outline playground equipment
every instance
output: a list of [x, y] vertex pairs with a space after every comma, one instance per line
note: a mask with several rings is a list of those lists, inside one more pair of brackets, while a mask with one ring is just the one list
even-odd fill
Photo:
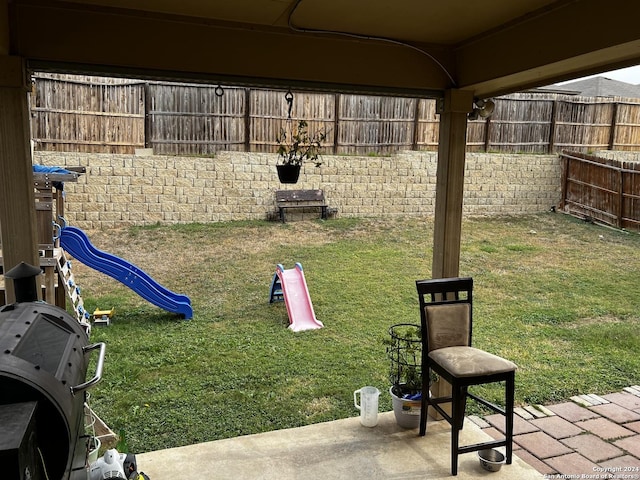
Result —
[[[34, 165], [33, 180], [35, 195], [35, 203], [38, 246], [40, 254], [39, 267], [44, 273], [40, 287], [42, 293], [41, 298], [47, 303], [66, 309], [67, 300], [71, 301], [73, 310], [78, 321], [86, 326], [88, 322], [89, 315], [84, 311], [82, 296], [73, 276], [70, 262], [54, 237], [52, 227], [54, 215], [64, 216], [64, 197], [63, 186], [65, 182], [76, 182], [80, 174], [85, 173], [85, 167], [70, 167], [66, 169]], [[0, 288], [0, 304], [6, 303], [4, 284]], [[0, 252], [0, 268], [3, 268], [2, 256]]]
[[[140, 269], [119, 258], [96, 249], [81, 230], [73, 227], [60, 227], [54, 219], [64, 219], [64, 182], [77, 182], [78, 176], [87, 170], [83, 167], [70, 167], [64, 168], [34, 165], [33, 179], [38, 241], [40, 253], [40, 267], [44, 274], [41, 287], [43, 300], [47, 303], [65, 309], [69, 300], [77, 319], [89, 334], [91, 315], [85, 310], [80, 289], [75, 280], [68, 254], [88, 266], [109, 275], [125, 284], [145, 299], [160, 307], [189, 319], [193, 314], [189, 297], [173, 293], [160, 285]], [[0, 283], [0, 305], [6, 303], [4, 285]], [[3, 266], [2, 257], [0, 250], [0, 270]]]
[[83, 264], [115, 279], [131, 289], [147, 301], [167, 311], [181, 315], [184, 319], [191, 319], [193, 315], [190, 298], [184, 295], [174, 293], [157, 282], [141, 269], [121, 258], [98, 249], [91, 243], [84, 231], [78, 228], [64, 225], [60, 229], [59, 239], [61, 247]]
[[289, 328], [295, 332], [306, 330], [322, 328], [325, 325], [316, 318], [306, 282], [302, 266], [300, 263], [296, 263], [295, 268], [291, 269], [285, 270], [282, 264], [277, 264], [277, 269], [272, 281], [270, 295], [270, 303], [284, 301], [286, 306], [290, 322]]

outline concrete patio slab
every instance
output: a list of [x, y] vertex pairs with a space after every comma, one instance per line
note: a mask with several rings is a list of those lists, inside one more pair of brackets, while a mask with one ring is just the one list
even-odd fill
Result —
[[[371, 428], [361, 426], [358, 417], [295, 428], [233, 438], [145, 453], [137, 454], [138, 468], [154, 480], [174, 480], [178, 478], [221, 479], [306, 480], [357, 479], [439, 479], [450, 478], [450, 427], [445, 421], [429, 421], [427, 436], [419, 437], [417, 429], [405, 430], [397, 426], [393, 412], [379, 414], [378, 426]], [[490, 476], [491, 480], [518, 480], [540, 479], [544, 476], [515, 455], [511, 465], [504, 465], [499, 472], [491, 473], [482, 469], [475, 452], [459, 456], [458, 480], [475, 479]], [[478, 426], [467, 420], [461, 434], [461, 445], [492, 440]]]

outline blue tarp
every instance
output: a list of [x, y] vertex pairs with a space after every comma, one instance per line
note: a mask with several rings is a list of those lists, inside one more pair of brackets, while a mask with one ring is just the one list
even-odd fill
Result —
[[[75, 173], [60, 167], [39, 165], [35, 164], [33, 166], [33, 173], [51, 173], [70, 174]], [[53, 182], [53, 186], [58, 190], [62, 191], [64, 187], [64, 182]]]

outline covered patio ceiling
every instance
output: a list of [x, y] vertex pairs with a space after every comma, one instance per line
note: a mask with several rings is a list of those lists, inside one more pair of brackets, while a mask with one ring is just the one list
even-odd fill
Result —
[[[433, 277], [453, 276], [458, 274], [467, 116], [477, 98], [482, 99], [624, 67], [640, 64], [640, 29], [637, 24], [640, 5], [626, 0], [131, 0], [0, 0], [0, 221], [5, 271], [22, 261], [37, 265], [38, 253], [32, 179], [28, 105], [29, 71], [49, 71], [197, 81], [227, 85], [246, 85], [440, 98], [440, 124], [434, 241]], [[9, 285], [6, 298], [13, 298]]]
[[8, 54], [22, 56], [34, 68], [213, 81], [221, 83], [363, 91], [418, 96], [441, 96], [444, 90], [455, 88], [473, 91], [474, 96], [485, 98], [633, 65], [640, 64], [640, 29], [637, 24], [640, 7], [629, 0], [308, 0], [20, 0], [2, 0], [8, 4], [9, 39]]

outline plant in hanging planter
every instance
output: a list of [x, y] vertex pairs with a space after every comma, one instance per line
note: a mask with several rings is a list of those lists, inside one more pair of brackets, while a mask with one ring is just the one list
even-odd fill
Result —
[[[278, 147], [277, 153], [279, 158], [277, 166], [279, 176], [283, 183], [296, 183], [301, 166], [306, 162], [312, 162], [317, 167], [321, 166], [322, 162], [321, 155], [322, 143], [326, 138], [326, 133], [322, 132], [317, 132], [313, 135], [309, 133], [308, 124], [305, 120], [299, 120], [296, 129], [290, 128], [287, 129], [283, 128], [276, 140]], [[288, 172], [294, 175], [288, 179], [296, 178], [292, 181], [288, 181], [282, 175]]]

